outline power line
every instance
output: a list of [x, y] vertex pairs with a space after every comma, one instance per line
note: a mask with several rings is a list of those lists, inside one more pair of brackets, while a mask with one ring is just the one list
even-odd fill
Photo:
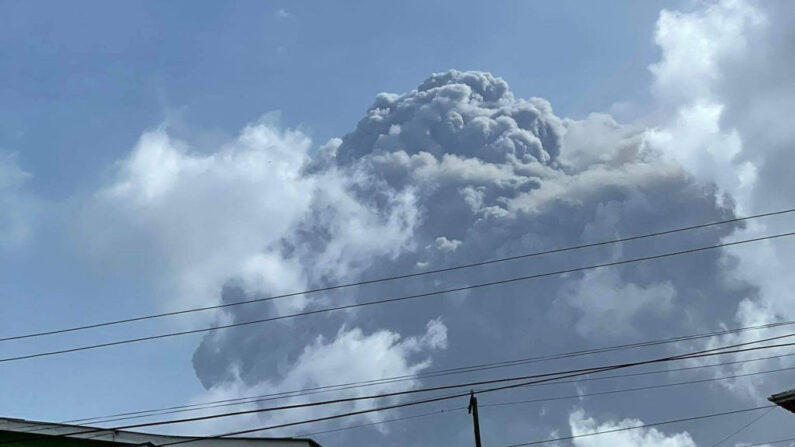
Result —
[[570, 440], [580, 438], [619, 432], [638, 429], [685, 422], [742, 413], [756, 411], [775, 407], [775, 405], [768, 405], [764, 406], [710, 414], [685, 418], [645, 424], [634, 426], [582, 434], [522, 443], [512, 444], [504, 447], [519, 447]]
[[764, 446], [772, 444], [776, 444], [786, 442], [791, 442], [795, 441], [795, 437], [791, 438], [790, 438], [772, 441], [750, 444], [746, 444], [742, 447], [757, 447]]
[[509, 406], [523, 404], [547, 402], [559, 400], [565, 400], [624, 393], [643, 391], [687, 385], [698, 384], [754, 376], [779, 372], [795, 370], [795, 367], [787, 367], [749, 373], [737, 374], [713, 378], [701, 379], [680, 382], [652, 385], [589, 393], [523, 400], [481, 404], [482, 408], [490, 407]]
[[[290, 392], [275, 393], [205, 402], [188, 405], [183, 405], [154, 409], [120, 413], [110, 415], [79, 419], [74, 419], [60, 422], [65, 424], [72, 423], [82, 423], [101, 424], [120, 421], [194, 411], [208, 410], [210, 409], [265, 402], [293, 397], [313, 395], [333, 391], [340, 391], [357, 388], [393, 383], [406, 380], [413, 380], [423, 378], [419, 375], [415, 378], [376, 383], [362, 382], [358, 386], [356, 382], [352, 382], [343, 387], [319, 390], [309, 389]], [[746, 363], [792, 356], [794, 353], [750, 359], [679, 368], [650, 371], [639, 373], [625, 374], [557, 382], [553, 384], [560, 384], [594, 380], [598, 380], [654, 374], [658, 374], [729, 365]]]
[[[794, 343], [740, 349], [725, 351], [726, 349], [774, 340], [794, 335], [790, 335], [776, 337], [689, 353], [638, 362], [620, 364], [586, 369], [572, 370], [554, 373], [557, 377], [550, 377], [551, 373], [525, 377], [545, 377], [538, 380], [513, 384], [478, 390], [477, 394], [527, 386], [533, 384], [557, 380], [565, 378], [647, 364], [696, 358], [770, 348], [795, 345]], [[211, 438], [236, 435], [321, 421], [395, 408], [399, 408], [461, 397], [470, 395], [468, 392], [432, 398], [419, 401], [409, 402], [376, 409], [362, 410], [358, 412], [346, 413], [305, 421], [296, 422], [223, 434]], [[497, 379], [463, 384], [429, 388], [422, 390], [408, 390], [400, 394], [406, 394], [436, 390], [465, 387], [470, 387], [475, 385], [501, 383], [518, 380], [518, 378], [511, 379]], [[187, 422], [217, 418], [219, 415], [214, 415], [180, 420], [180, 422]], [[274, 408], [268, 409], [251, 410], [246, 412], [235, 412], [234, 415], [273, 411]], [[358, 400], [361, 398], [350, 398], [327, 401], [321, 404]], [[155, 423], [139, 424], [136, 426], [126, 426], [121, 428], [131, 428], [143, 426], [162, 425], [162, 423]], [[313, 402], [302, 406], [315, 406], [321, 403]], [[396, 393], [383, 393], [382, 397], [392, 396]], [[297, 408], [294, 406], [283, 406], [276, 409]], [[165, 423], [174, 423], [172, 420]], [[220, 416], [225, 417], [230, 413]]]
[[[518, 400], [493, 403], [479, 404], [481, 408], [518, 405], [562, 400], [586, 398], [630, 392], [635, 392], [679, 386], [712, 382], [793, 370], [795, 367], [787, 367], [750, 373], [730, 375], [713, 378], [637, 387], [597, 392], [523, 400]], [[364, 424], [298, 435], [301, 437], [307, 437], [376, 425], [430, 416], [445, 414], [467, 409], [467, 407], [456, 407], [391, 419]], [[713, 446], [714, 447], [735, 435], [768, 413], [766, 412], [761, 416]], [[548, 384], [560, 384], [560, 382], [554, 382]]]
[[[103, 416], [68, 420], [61, 423], [79, 423], [89, 421], [93, 423], [103, 423], [166, 414], [260, 402], [292, 397], [318, 394], [331, 391], [337, 391], [361, 387], [374, 386], [412, 380], [437, 377], [516, 366], [552, 360], [571, 358], [598, 353], [602, 353], [699, 339], [754, 330], [768, 329], [795, 324], [795, 320], [761, 325], [741, 327], [706, 333], [687, 335], [654, 340], [574, 351], [564, 353], [544, 355], [511, 360], [444, 369], [411, 375], [406, 375], [337, 384], [244, 397], [211, 401], [188, 405], [183, 405], [154, 409], [119, 413]], [[150, 415], [146, 413], [164, 412]], [[130, 418], [124, 418], [124, 416], [135, 416]]]
[[419, 418], [424, 417], [447, 414], [459, 411], [464, 411], [468, 409], [468, 407], [459, 407], [455, 408], [447, 409], [401, 417], [379, 421], [363, 424], [315, 432], [297, 435], [296, 437], [300, 437], [304, 438], [309, 437], [336, 432], [361, 428], [371, 426]]
[[506, 284], [535, 279], [634, 263], [693, 253], [725, 247], [780, 238], [795, 235], [795, 231], [779, 234], [712, 245], [642, 257], [549, 272], [505, 279], [449, 289], [350, 304], [301, 312], [292, 314], [204, 328], [115, 341], [111, 342], [12, 357], [0, 358], [0, 363], [71, 353], [108, 347], [200, 333], [264, 323], [329, 312], [368, 306], [412, 300], [433, 296]]
[[[702, 379], [671, 383], [628, 388], [599, 392], [569, 395], [516, 401], [501, 402], [497, 403], [482, 404], [479, 406], [484, 408], [488, 407], [507, 406], [522, 404], [546, 402], [558, 400], [576, 399], [580, 398], [616, 394], [630, 392], [634, 392], [678, 386], [704, 383], [768, 374], [779, 372], [795, 370], [795, 367], [787, 367], [750, 373], [738, 374], [714, 378]], [[469, 383], [464, 385], [455, 385], [449, 387], [459, 388], [469, 386]], [[551, 382], [545, 384], [561, 384], [561, 382]], [[444, 410], [447, 411], [453, 411], [454, 409]], [[255, 413], [259, 410], [251, 410]]]
[[[627, 392], [639, 391], [683, 385], [703, 383], [765, 374], [784, 371], [789, 371], [795, 369], [795, 367], [788, 367], [749, 373], [732, 375], [706, 379], [702, 379], [675, 383], [632, 388], [589, 394], [581, 394], [550, 398], [543, 398], [531, 400], [515, 401], [503, 403], [481, 404], [480, 407], [502, 406], [523, 403], [545, 402], [550, 401], [585, 397], [597, 395], [606, 395]], [[193, 411], [204, 410], [226, 406], [231, 406], [236, 404], [217, 405], [216, 406], [177, 411], [166, 413], [161, 413], [149, 416], [158, 416], [188, 411]], [[565, 381], [546, 383], [543, 385], [558, 385], [562, 384], [586, 381], [590, 379], [578, 379], [580, 380]], [[128, 417], [95, 422], [93, 423], [104, 423], [132, 419], [136, 417]], [[675, 370], [663, 370], [641, 373], [639, 374], [655, 374], [671, 372]], [[629, 376], [631, 375], [620, 375], [616, 376], [600, 377], [597, 379], [608, 379]], [[696, 367], [682, 368], [684, 369], [690, 369], [711, 367], [716, 365], [705, 365]], [[251, 401], [237, 404], [238, 405], [262, 402], [260, 401]], [[719, 365], [723, 365], [735, 362], [727, 362]]]
[[621, 378], [636, 377], [648, 375], [661, 374], [701, 369], [711, 367], [715, 367], [731, 365], [780, 358], [795, 355], [794, 353], [780, 355], [761, 357], [752, 359], [715, 363], [711, 364], [677, 368], [669, 369], [663, 369], [648, 371], [633, 373], [608, 375], [606, 376], [590, 377], [573, 380], [559, 381], [552, 383], [543, 383], [536, 386], [547, 386], [594, 381], [600, 381]]
[[[370, 380], [336, 385], [330, 385], [304, 389], [213, 401], [154, 409], [125, 412], [101, 416], [59, 421], [60, 424], [79, 423], [99, 424], [179, 413], [270, 401], [285, 398], [312, 395], [332, 391], [339, 391], [355, 388], [372, 386], [431, 377], [436, 377], [512, 366], [556, 359], [569, 358], [583, 355], [676, 342], [762, 329], [768, 329], [791, 324], [793, 322], [780, 322], [760, 325], [742, 327], [710, 332], [618, 345], [532, 357], [517, 360], [489, 363], [432, 371], [422, 374], [398, 376], [391, 378]], [[666, 373], [768, 360], [795, 355], [791, 353], [750, 359], [679, 368], [579, 379], [538, 385], [553, 385]], [[46, 431], [52, 428], [37, 428], [32, 431]]]
[[773, 411], [775, 407], [771, 407], [769, 410], [756, 417], [741, 427], [712, 445], [711, 447], [717, 447], [724, 442], [729, 439], [735, 436], [763, 418]]
[[184, 309], [173, 311], [127, 318], [73, 327], [5, 337], [0, 338], [0, 342], [52, 335], [134, 322], [152, 319], [223, 308], [267, 301], [353, 287], [429, 275], [487, 265], [552, 254], [637, 240], [709, 227], [795, 212], [795, 208], [694, 225], [640, 235], [535, 252], [436, 269], [406, 274], [316, 288], [284, 294], [201, 307]]
[[[299, 425], [326, 421], [351, 416], [412, 406], [469, 396], [469, 392], [441, 396], [382, 407], [332, 415], [311, 419], [225, 433], [212, 436], [194, 438], [161, 444], [158, 447], [162, 447], [193, 442], [201, 440], [215, 439]], [[764, 340], [727, 346], [664, 358], [639, 362], [632, 364], [622, 364], [603, 367], [594, 372], [606, 371], [644, 364], [705, 357], [709, 356], [740, 352], [746, 352], [750, 350], [767, 349], [773, 347], [780, 347], [785, 345], [778, 345], [739, 349], [731, 351], [715, 352], [738, 346], [761, 342]], [[545, 378], [534, 381], [511, 384], [474, 391], [479, 394], [527, 386], [532, 384], [545, 382], [592, 373], [593, 372], [574, 372], [558, 377]]]
[[[496, 384], [510, 382], [532, 378], [536, 380], [497, 386], [476, 391], [479, 394], [515, 388], [589, 374], [649, 364], [691, 359], [791, 346], [795, 346], [795, 343], [790, 343], [742, 348], [749, 345], [768, 342], [794, 336], [789, 334], [682, 354], [641, 361], [531, 375], [448, 385], [365, 396], [359, 396], [322, 401], [271, 407], [188, 418], [118, 426], [111, 428], [93, 428], [81, 431], [55, 435], [59, 437], [79, 435], [100, 432], [183, 423], [249, 414], [254, 414], [299, 408], [311, 407], [419, 393], [490, 384]], [[222, 434], [210, 437], [193, 438], [175, 443], [178, 444], [204, 439], [211, 439], [279, 428], [346, 417], [361, 414], [411, 406], [468, 396], [470, 392], [464, 392], [382, 407], [334, 415], [321, 418]], [[27, 441], [31, 438], [2, 441], [0, 445]], [[174, 443], [162, 444], [169, 445]]]
[[[313, 402], [288, 406], [272, 407], [242, 412], [226, 413], [187, 419], [172, 420], [104, 428], [92, 428], [75, 432], [57, 434], [52, 437], [64, 437], [88, 434], [106, 431], [113, 431], [150, 426], [165, 425], [211, 419], [248, 414], [323, 405], [346, 402], [356, 400], [373, 399], [387, 396], [383, 394], [374, 396], [362, 396], [354, 398], [338, 399], [333, 401]], [[275, 426], [260, 428], [238, 432], [227, 433], [210, 437], [193, 438], [173, 444], [178, 444], [197, 441], [204, 439], [213, 439], [252, 432], [303, 424], [380, 411], [446, 400], [468, 395], [469, 392], [457, 394], [450, 394], [422, 400], [393, 405], [385, 407], [375, 408], [310, 420], [296, 422]], [[35, 438], [27, 438], [0, 441], [0, 445], [11, 444], [28, 441]], [[535, 382], [528, 382], [524, 383], [500, 387], [489, 390], [483, 390], [478, 392], [485, 392], [527, 385]], [[403, 394], [431, 391], [427, 390], [408, 390], [401, 393]], [[579, 375], [587, 374], [591, 371], [573, 373], [562, 378]], [[537, 380], [537, 383], [554, 380], [555, 377]], [[450, 386], [447, 388], [468, 386], [464, 384], [459, 386]], [[602, 371], [597, 368], [594, 372]], [[511, 381], [511, 379], [504, 379], [504, 381]], [[161, 445], [171, 445], [171, 443]]]
[[[632, 377], [677, 372], [746, 363], [780, 358], [795, 355], [795, 353], [786, 354], [749, 359], [678, 368], [657, 370], [625, 374], [617, 374], [606, 376], [582, 378], [571, 380], [564, 380], [546, 383], [540, 383], [533, 386], [540, 386], [559, 385], [592, 381], [597, 381], [621, 378]], [[158, 413], [124, 417], [105, 416], [112, 419], [106, 419], [99, 417], [89, 419], [101, 419], [90, 423], [97, 424], [149, 417], [160, 416], [190, 411], [197, 411], [229, 406], [249, 404], [278, 399], [279, 398], [272, 398], [268, 399], [261, 399], [195, 408], [179, 409]], [[747, 374], [750, 375], [765, 374], [771, 372], [776, 372], [789, 369], [788, 368], [765, 371]], [[724, 379], [746, 376], [744, 375], [728, 376]], [[46, 427], [34, 431], [46, 431], [52, 428]], [[61, 423], [66, 423], [74, 422], [82, 420], [62, 421]], [[715, 379], [703, 379], [706, 380], [722, 380], [725, 378], [717, 378]], [[306, 395], [306, 394], [287, 396], [288, 397], [294, 397]], [[131, 414], [129, 413], [120, 413], [119, 415]], [[191, 407], [192, 406], [183, 406], [179, 408]], [[480, 405], [483, 406], [489, 406], [493, 404]]]

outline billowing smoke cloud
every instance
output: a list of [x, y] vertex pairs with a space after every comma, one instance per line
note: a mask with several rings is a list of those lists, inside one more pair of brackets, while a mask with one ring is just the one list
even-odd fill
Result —
[[[719, 196], [716, 188], [699, 182], [664, 154], [644, 146], [643, 129], [619, 124], [606, 115], [593, 115], [582, 121], [560, 119], [544, 99], [516, 99], [505, 81], [486, 73], [452, 71], [432, 76], [416, 89], [402, 95], [380, 94], [352, 134], [326, 144], [306, 167], [304, 181], [324, 186], [315, 190], [309, 209], [292, 231], [284, 233], [277, 252], [286, 263], [299, 267], [308, 287], [357, 278], [371, 278], [610, 238], [732, 216], [730, 196]], [[235, 386], [235, 394], [254, 394], [264, 384], [285, 383], [305, 368], [301, 360], [307, 346], [341, 356], [334, 348], [347, 335], [338, 328], [347, 325], [365, 333], [423, 334], [425, 323], [440, 316], [447, 333], [447, 349], [433, 352], [432, 364], [439, 368], [582, 347], [587, 341], [606, 343], [621, 337], [649, 338], [715, 327], [720, 321], [731, 322], [736, 304], [753, 289], [746, 285], [726, 286], [722, 273], [724, 258], [718, 253], [703, 253], [695, 257], [640, 265], [430, 299], [421, 302], [385, 306], [209, 335], [193, 356], [197, 375], [211, 391]], [[715, 243], [731, 233], [732, 227], [710, 229], [692, 236], [649, 241], [474, 270], [316, 295], [305, 303], [309, 307], [404, 294], [664, 251], [695, 243]], [[229, 309], [224, 319], [243, 321], [279, 312], [264, 305]], [[355, 369], [348, 374], [318, 374], [303, 382], [308, 386], [349, 381], [364, 374]], [[226, 301], [241, 300], [255, 293], [278, 293], [267, 287], [254, 290], [229, 283], [222, 297]], [[363, 356], [369, 360], [371, 377], [386, 377], [372, 351], [347, 350], [351, 363]], [[349, 224], [349, 203], [368, 210], [378, 218], [368, 225]], [[417, 371], [429, 364], [427, 358], [405, 363], [404, 371]], [[318, 334], [333, 343], [317, 346]], [[419, 430], [415, 436], [433, 436], [426, 430]], [[517, 423], [511, 416], [500, 424]]]
[[539, 163], [543, 165], [554, 165], [559, 154], [563, 129], [562, 121], [554, 115], [548, 102], [537, 97], [527, 100], [515, 99], [506, 82], [487, 73], [451, 71], [447, 73], [433, 75], [415, 90], [404, 95], [379, 93], [364, 119], [359, 122], [356, 131], [346, 136], [337, 151], [337, 161], [347, 164], [375, 152], [392, 153], [405, 152], [409, 155], [425, 153], [441, 158], [445, 155], [455, 155], [498, 164], [514, 159], [517, 163]]
[[[789, 207], [788, 145], [794, 137], [780, 117], [791, 116], [791, 80], [780, 67], [792, 58], [784, 45], [769, 44], [792, 15], [739, 1], [725, 1], [686, 13], [663, 12], [655, 35], [663, 56], [652, 68], [656, 101], [665, 118], [653, 129], [618, 123], [609, 115], [593, 114], [581, 121], [558, 117], [544, 98], [515, 98], [506, 81], [487, 73], [451, 71], [433, 75], [409, 93], [380, 93], [353, 131], [314, 150], [305, 135], [267, 120], [248, 126], [234, 142], [212, 154], [196, 154], [162, 130], [147, 133], [121, 168], [115, 183], [99, 194], [88, 213], [107, 230], [92, 234], [99, 256], [122, 239], [157, 254], [153, 273], [191, 302], [228, 302], [354, 280], [372, 278], [631, 235], [732, 217], [737, 209], [744, 213]], [[212, 397], [235, 397], [291, 387], [316, 386], [578, 349], [630, 339], [648, 339], [761, 322], [792, 315], [790, 275], [782, 275], [794, 253], [778, 242], [763, 247], [711, 252], [401, 303], [327, 314], [208, 334], [192, 357], [197, 376]], [[731, 235], [762, 234], [784, 226], [755, 224], [718, 227], [697, 232], [474, 269], [305, 296], [280, 302], [230, 308], [213, 317], [222, 322], [245, 321], [291, 311], [463, 285], [721, 242]], [[573, 433], [637, 422], [600, 423], [564, 403], [537, 411], [484, 411], [483, 418], [494, 445], [546, 434], [567, 424]], [[699, 393], [671, 391], [658, 405], [638, 408], [637, 401], [588, 402], [588, 415], [606, 410], [647, 420], [671, 418], [671, 409], [710, 410], [727, 403], [725, 389], [704, 387]], [[471, 435], [466, 418], [417, 425], [400, 432], [400, 445], [458, 445]], [[619, 436], [604, 445], [692, 446], [691, 436], [648, 430]], [[335, 433], [328, 446], [384, 442], [377, 430]], [[240, 422], [246, 426], [325, 414], [312, 410]], [[757, 398], [745, 392], [728, 397], [742, 403]], [[437, 382], [413, 380], [400, 385], [408, 388]], [[580, 363], [555, 363], [556, 368], [594, 363], [593, 359]], [[602, 361], [638, 357], [631, 351]], [[505, 369], [492, 374], [523, 373], [528, 369]], [[766, 80], [741, 89], [754, 75]], [[384, 416], [339, 421], [344, 425]], [[710, 42], [705, 48], [692, 48], [693, 42]], [[596, 438], [575, 445], [598, 445]]]

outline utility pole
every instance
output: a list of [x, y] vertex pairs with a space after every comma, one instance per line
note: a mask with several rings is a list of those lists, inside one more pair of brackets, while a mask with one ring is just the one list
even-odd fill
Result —
[[481, 447], [481, 443], [479, 421], [477, 401], [473, 389], [470, 392], [470, 399], [468, 408], [468, 412], [473, 416], [474, 431], [475, 441], [475, 447]]

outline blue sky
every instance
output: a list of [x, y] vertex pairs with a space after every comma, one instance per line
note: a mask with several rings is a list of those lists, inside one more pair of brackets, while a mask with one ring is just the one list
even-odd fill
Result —
[[[785, 118], [793, 110], [792, 59], [787, 50], [792, 13], [786, 2], [721, 1], [715, 2], [421, 2], [47, 2], [0, 2], [0, 232], [0, 294], [0, 337], [269, 294], [547, 248], [563, 246], [787, 207], [792, 136]], [[369, 310], [300, 324], [242, 331], [226, 336], [194, 336], [0, 365], [0, 415], [52, 420], [178, 404], [318, 384], [313, 370], [351, 363], [350, 377], [389, 372], [396, 375], [517, 356], [634, 341], [793, 318], [787, 271], [795, 247], [779, 242], [754, 250], [739, 249], [655, 269], [625, 269], [506, 290], [509, 303], [533, 296], [536, 304], [500, 304], [488, 293], [392, 311]], [[308, 298], [298, 308], [470, 281], [628, 254], [757, 235], [789, 227], [783, 219], [663, 242], [460, 276]], [[242, 320], [294, 308], [221, 312], [0, 344], [1, 357]], [[659, 408], [637, 410], [626, 401], [586, 406], [587, 416], [607, 425], [632, 417], [648, 420], [669, 416], [681, 399], [702, 410], [747, 405], [783, 381], [748, 381], [662, 399]], [[517, 414], [486, 420], [486, 426], [501, 433], [496, 443], [576, 429], [574, 405], [531, 410], [532, 434]], [[397, 446], [433, 432], [426, 426], [419, 429], [372, 430], [319, 439], [328, 446], [364, 439]], [[441, 110], [439, 117], [470, 123], [490, 117], [492, 126], [444, 137], [425, 119]], [[432, 108], [417, 90], [434, 72], [440, 74]], [[450, 445], [468, 437], [467, 426], [450, 422]], [[494, 103], [483, 100], [482, 86], [511, 90]], [[676, 446], [709, 445], [711, 432], [691, 427], [695, 441]], [[378, 355], [385, 364], [380, 372], [358, 361]], [[537, 115], [532, 128], [521, 122], [527, 111]], [[386, 112], [368, 108], [376, 101], [389, 102]], [[615, 445], [631, 445], [638, 440], [616, 439]]]
[[210, 145], [268, 111], [281, 111], [285, 124], [305, 127], [317, 142], [346, 133], [379, 91], [405, 92], [430, 73], [452, 68], [488, 70], [509, 80], [518, 97], [540, 96], [551, 99], [561, 116], [582, 117], [594, 111], [608, 111], [615, 102], [646, 100], [650, 75], [645, 67], [656, 58], [652, 32], [661, 2], [607, 2], [584, 7], [576, 2], [507, 2], [496, 7], [482, 3], [408, 2], [387, 6], [375, 3], [315, 3], [243, 2], [197, 5], [191, 2], [107, 4], [98, 0], [78, 8], [62, 3], [7, 2], [2, 21], [3, 121], [1, 148], [19, 153], [19, 164], [36, 174], [28, 185], [43, 197], [62, 198], [77, 190], [90, 188], [108, 165], [130, 149], [142, 131], [169, 122], [177, 133]]

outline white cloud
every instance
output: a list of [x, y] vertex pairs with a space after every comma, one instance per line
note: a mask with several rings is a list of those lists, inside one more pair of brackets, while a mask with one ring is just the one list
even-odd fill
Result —
[[738, 156], [742, 149], [742, 141], [737, 131], [733, 129], [723, 131], [720, 127], [720, 122], [723, 106], [715, 103], [696, 103], [679, 109], [675, 120], [664, 128], [650, 129], [645, 137], [645, 144], [662, 152], [686, 168], [689, 173], [703, 182], [713, 182], [742, 206], [747, 209], [754, 185], [757, 179], [757, 168], [751, 162], [739, 160]]
[[162, 280], [178, 291], [178, 295], [192, 304], [215, 302], [222, 284], [231, 278], [240, 278], [257, 291], [265, 284], [281, 292], [300, 289], [304, 282], [300, 272], [281, 260], [274, 246], [308, 209], [312, 196], [313, 181], [301, 177], [300, 171], [307, 158], [310, 140], [298, 131], [282, 131], [265, 121], [246, 127], [237, 139], [211, 154], [193, 153], [184, 143], [171, 139], [163, 128], [143, 134], [129, 157], [119, 163], [118, 175], [112, 184], [97, 194], [84, 217], [88, 242], [100, 259], [118, 258], [118, 253], [133, 247], [149, 249], [142, 255], [161, 268]]
[[[621, 431], [599, 435], [579, 438], [572, 441], [574, 446], [579, 447], [696, 447], [696, 444], [688, 433], [684, 432], [668, 435], [652, 427]], [[570, 413], [569, 424], [572, 436], [582, 436], [590, 433], [614, 430], [643, 425], [643, 421], [634, 418], [624, 419], [620, 421], [606, 421], [599, 423], [596, 419], [586, 416], [585, 411], [580, 408]]]
[[453, 252], [463, 243], [459, 240], [453, 239], [448, 239], [444, 236], [436, 237], [435, 244], [437, 249], [443, 252]]
[[656, 26], [655, 41], [662, 51], [661, 60], [649, 67], [654, 76], [652, 91], [663, 101], [678, 105], [711, 98], [716, 92], [715, 84], [724, 76], [721, 65], [733, 59], [742, 58], [742, 54], [752, 49], [747, 38], [748, 31], [765, 25], [765, 17], [751, 2], [740, 0], [724, 0], [715, 2], [705, 3], [703, 8], [698, 8], [690, 12], [662, 10]]
[[[370, 173], [362, 170], [342, 171], [333, 168], [310, 177], [315, 183], [311, 213], [298, 227], [298, 231], [288, 236], [288, 241], [296, 247], [296, 255], [304, 259], [307, 275], [316, 280], [322, 277], [341, 280], [354, 278], [371, 265], [373, 257], [383, 256], [393, 258], [415, 246], [412, 236], [415, 228], [421, 218], [413, 188], [399, 191], [388, 188]], [[303, 238], [321, 238], [322, 249], [305, 245]], [[359, 195], [361, 190], [370, 191], [368, 195]], [[313, 231], [323, 233], [313, 235], [306, 233]]]
[[285, 20], [294, 17], [294, 15], [290, 12], [283, 8], [278, 8], [274, 13], [274, 17], [279, 20]]
[[[702, 183], [713, 182], [734, 201], [739, 214], [749, 214], [789, 208], [793, 205], [791, 192], [795, 185], [790, 168], [795, 162], [791, 150], [795, 137], [790, 118], [795, 110], [795, 86], [790, 71], [795, 61], [788, 43], [795, 35], [792, 25], [793, 10], [787, 2], [759, 2], [739, 0], [723, 0], [705, 4], [689, 12], [662, 11], [654, 38], [663, 52], [660, 62], [650, 67], [654, 77], [653, 90], [659, 102], [673, 111], [671, 118], [647, 133], [644, 144], [661, 152], [680, 163]], [[795, 283], [788, 271], [795, 259], [795, 243], [782, 239], [726, 250], [723, 281], [739, 289], [750, 284], [756, 289], [737, 305], [735, 319], [742, 326], [795, 318], [795, 303], [790, 293]], [[791, 230], [791, 218], [772, 218], [750, 224], [743, 230], [737, 231], [736, 238], [757, 237]], [[755, 399], [758, 393], [754, 390], [764, 379], [758, 377], [723, 383], [745, 397]], [[725, 337], [712, 344], [747, 341], [759, 335], [748, 333], [733, 337]], [[763, 363], [737, 367], [742, 373], [765, 368]]]
[[[286, 374], [281, 380], [267, 379], [249, 385], [237, 374], [235, 380], [223, 382], [194, 398], [195, 402], [211, 401], [229, 399], [367, 380], [377, 378], [414, 375], [428, 368], [431, 364], [430, 354], [447, 346], [447, 328], [440, 319], [427, 322], [425, 333], [419, 336], [403, 337], [399, 334], [388, 330], [379, 330], [368, 334], [358, 328], [341, 328], [331, 341], [320, 335], [306, 345], [294, 361], [284, 367]], [[328, 407], [315, 407], [237, 418], [233, 421], [216, 421], [208, 423], [205, 428], [210, 432], [232, 431], [236, 428], [270, 425], [318, 417], [342, 412], [357, 411], [379, 406], [390, 405], [410, 398], [402, 395], [374, 400], [356, 401]], [[415, 388], [421, 384], [419, 380], [404, 381], [323, 393], [310, 398], [315, 400], [383, 393]], [[352, 425], [361, 421], [374, 422], [386, 419], [388, 415], [376, 412], [344, 419], [338, 423]], [[260, 406], [287, 405], [307, 401], [309, 397], [293, 397], [264, 403]], [[307, 431], [306, 427], [299, 426], [289, 430], [293, 434]], [[388, 431], [388, 426], [380, 426], [380, 430]], [[265, 437], [271, 433], [264, 432]]]
[[661, 61], [650, 66], [654, 79], [652, 89], [661, 103], [672, 108], [676, 117], [663, 127], [649, 130], [646, 143], [674, 158], [702, 181], [713, 182], [739, 202], [740, 211], [748, 211], [750, 194], [757, 176], [757, 166], [739, 156], [744, 142], [737, 129], [721, 127], [721, 120], [725, 107], [721, 96], [726, 66], [744, 58], [744, 54], [753, 50], [748, 39], [749, 33], [757, 32], [767, 24], [764, 15], [749, 2], [741, 0], [723, 0], [688, 13], [663, 10], [657, 23], [655, 40], [662, 50]]

